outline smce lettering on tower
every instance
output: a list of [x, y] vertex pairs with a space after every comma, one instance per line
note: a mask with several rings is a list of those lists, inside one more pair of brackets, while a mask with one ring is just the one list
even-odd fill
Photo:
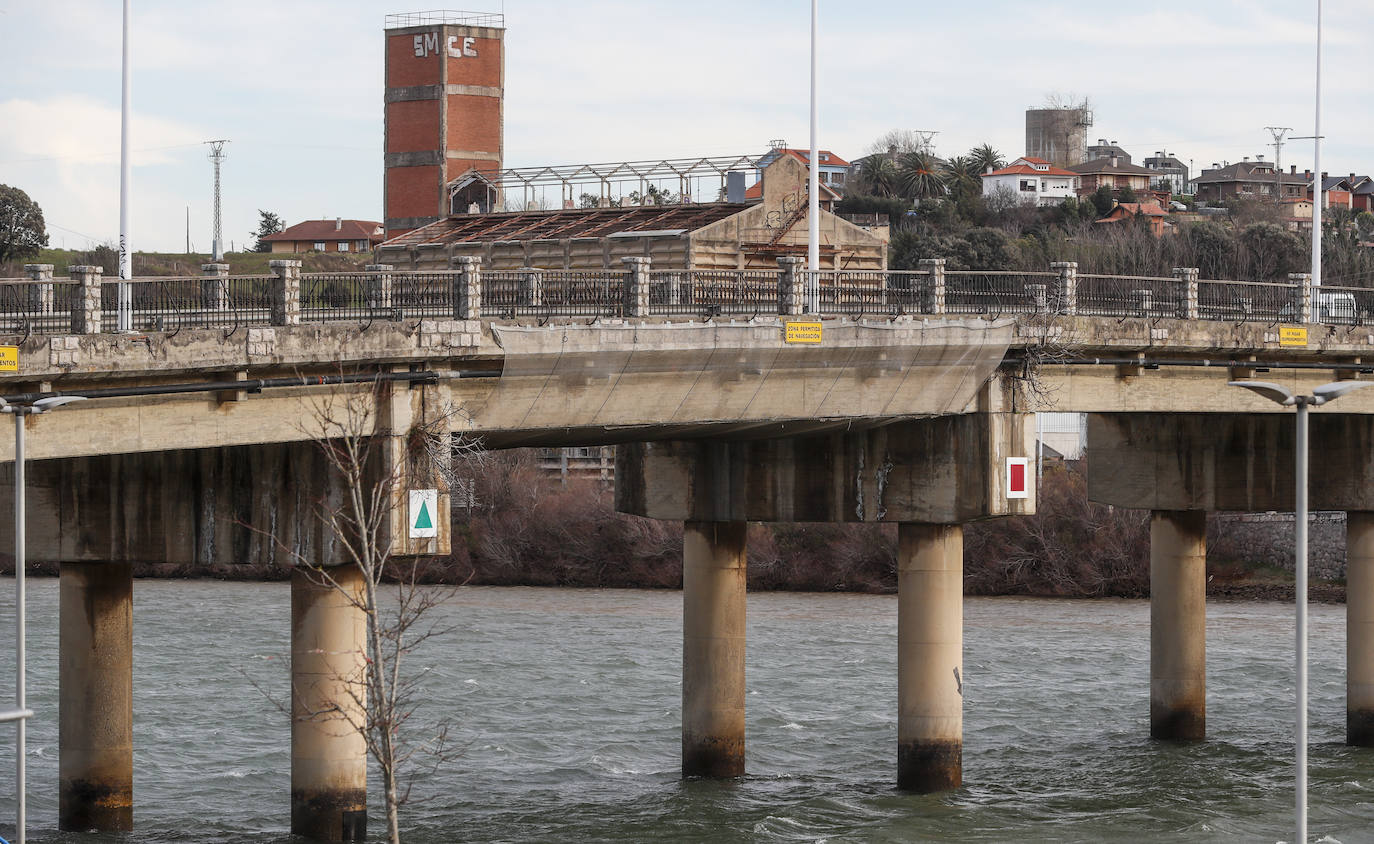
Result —
[[[447, 55], [454, 58], [469, 57], [476, 57], [478, 53], [474, 46], [476, 38], [470, 37], [462, 37], [460, 46], [458, 36], [448, 36], [447, 41]], [[415, 56], [423, 58], [439, 52], [439, 33], [427, 33], [422, 35], [416, 35], [413, 40]]]

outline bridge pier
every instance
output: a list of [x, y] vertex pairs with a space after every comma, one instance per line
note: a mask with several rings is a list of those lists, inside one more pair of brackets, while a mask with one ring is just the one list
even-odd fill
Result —
[[291, 581], [291, 676], [292, 680], [291, 779], [291, 833], [321, 841], [360, 841], [366, 837], [367, 750], [361, 727], [366, 716], [364, 672], [366, 645], [366, 617], [358, 602], [363, 590], [363, 575], [355, 565], [317, 569], [294, 569]]
[[59, 829], [66, 831], [127, 831], [133, 829], [132, 682], [132, 567], [126, 563], [66, 562], [60, 567], [59, 672]]
[[683, 548], [682, 772], [684, 776], [735, 777], [745, 773], [745, 746], [746, 550], [747, 522], [684, 521]]
[[1348, 511], [1347, 516], [1347, 626], [1347, 745], [1374, 748], [1374, 511]]
[[962, 785], [962, 567], [963, 547], [961, 526], [901, 523], [898, 529], [898, 743], [897, 784], [900, 789], [924, 793], [955, 789]]
[[1205, 738], [1206, 704], [1205, 636], [1206, 558], [1206, 513], [1202, 511], [1153, 511], [1151, 518], [1151, 665], [1150, 730], [1152, 738], [1170, 740], [1200, 740]]

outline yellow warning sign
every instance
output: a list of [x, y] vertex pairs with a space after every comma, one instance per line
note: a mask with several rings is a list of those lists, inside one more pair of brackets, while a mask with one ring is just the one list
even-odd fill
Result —
[[822, 344], [823, 327], [821, 321], [811, 321], [807, 322], [785, 322], [785, 343]]
[[12, 346], [0, 346], [0, 372], [19, 372], [19, 352], [18, 347]]
[[1306, 347], [1308, 344], [1308, 335], [1307, 328], [1295, 326], [1280, 326], [1279, 331], [1280, 346], [1289, 347], [1289, 346]]

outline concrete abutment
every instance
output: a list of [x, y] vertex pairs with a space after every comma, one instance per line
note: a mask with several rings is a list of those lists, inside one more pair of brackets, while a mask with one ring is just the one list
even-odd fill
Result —
[[1374, 748], [1374, 511], [1350, 511], [1347, 515], [1347, 575], [1346, 582], [1347, 604], [1347, 745]]

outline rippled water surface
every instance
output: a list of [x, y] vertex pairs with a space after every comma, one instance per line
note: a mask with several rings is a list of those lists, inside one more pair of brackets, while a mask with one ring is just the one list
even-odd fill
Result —
[[[751, 594], [749, 600], [748, 777], [730, 783], [679, 779], [680, 599], [677, 592], [464, 588], [435, 613], [454, 629], [414, 656], [430, 692], [422, 717], [452, 719], [465, 753], [418, 783], [402, 823], [408, 841], [1175, 841], [1276, 841], [1292, 839], [1292, 610], [1281, 604], [1212, 604], [1208, 606], [1209, 741], [1187, 747], [1150, 742], [1148, 734], [1148, 603], [969, 598], [965, 613], [965, 789], [934, 797], [895, 792], [896, 601], [890, 596]], [[267, 696], [287, 696], [289, 585], [142, 581], [135, 583], [135, 834], [117, 838], [56, 832], [57, 582], [30, 579], [30, 703], [39, 714], [30, 731], [30, 841], [47, 842], [287, 841], [290, 724]], [[1314, 606], [1311, 617], [1311, 840], [1374, 842], [1374, 751], [1344, 747], [1344, 607]], [[0, 695], [12, 701], [13, 589], [11, 580], [0, 582]], [[0, 724], [0, 835], [12, 826], [13, 730]]]

